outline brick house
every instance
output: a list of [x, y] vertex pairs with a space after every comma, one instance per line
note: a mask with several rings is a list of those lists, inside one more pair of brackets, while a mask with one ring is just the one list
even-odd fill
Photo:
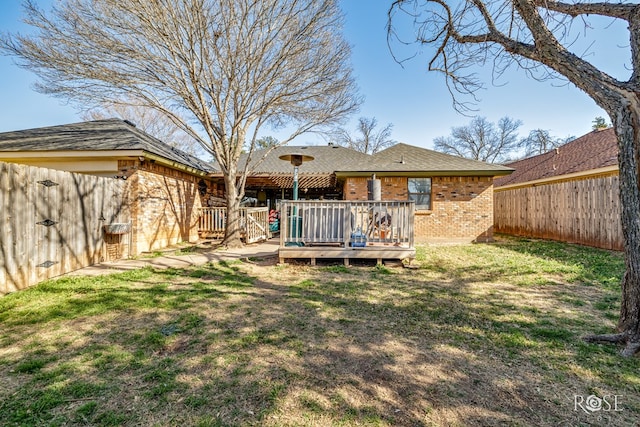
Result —
[[[320, 146], [288, 146], [278, 147], [265, 156], [264, 152], [255, 152], [252, 159], [262, 159], [261, 164], [254, 160], [254, 173], [247, 179], [247, 194], [257, 199], [259, 203], [276, 203], [277, 199], [291, 198], [292, 178], [292, 167], [288, 162], [280, 160], [280, 156], [297, 152], [313, 157], [313, 161], [303, 163], [299, 168], [300, 199], [367, 200], [368, 192], [367, 181], [374, 175], [381, 181], [381, 200], [390, 201], [416, 200], [415, 241], [426, 243], [479, 242], [491, 241], [493, 237], [493, 178], [510, 174], [512, 168], [457, 157], [418, 147], [400, 143], [373, 155], [369, 155], [336, 145]], [[214, 182], [222, 180], [221, 175], [213, 173]]]
[[194, 241], [198, 239], [198, 210], [208, 197], [218, 196], [218, 189], [206, 176], [214, 171], [211, 165], [172, 147], [141, 131], [129, 122], [116, 119], [111, 119], [0, 133], [0, 161], [126, 180], [125, 192], [127, 217], [121, 219], [131, 224], [131, 235], [105, 234], [109, 259], [115, 259], [127, 254], [133, 256], [145, 251], [152, 251], [183, 241]]
[[[275, 148], [270, 152], [256, 151], [250, 160], [253, 171], [247, 179], [246, 194], [259, 206], [276, 206], [278, 200], [291, 198], [293, 183], [292, 165], [278, 158], [287, 153], [302, 152], [315, 158], [300, 166], [300, 195], [301, 199], [367, 200], [367, 180], [374, 175], [382, 182], [382, 200], [395, 201], [416, 200], [415, 242], [450, 242], [491, 241], [493, 234], [493, 179], [513, 172], [510, 168], [461, 158], [405, 144], [397, 144], [374, 155], [363, 154], [350, 149], [330, 144], [326, 146], [284, 146]], [[200, 207], [214, 205], [224, 198], [224, 182], [220, 169], [174, 148], [143, 132], [127, 121], [112, 119], [0, 133], [0, 161], [10, 162], [126, 180], [127, 204], [131, 226], [127, 252], [130, 256], [162, 248], [180, 241], [195, 241], [198, 237], [198, 212]], [[125, 236], [107, 236], [114, 258], [119, 257]]]

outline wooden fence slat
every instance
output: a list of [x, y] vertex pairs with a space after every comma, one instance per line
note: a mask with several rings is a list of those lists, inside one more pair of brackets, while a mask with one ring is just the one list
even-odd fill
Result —
[[[258, 207], [256, 208], [241, 208], [240, 213], [240, 222], [245, 239], [249, 243], [268, 239], [271, 235], [269, 228], [269, 209], [266, 207]], [[203, 207], [198, 209], [199, 215], [198, 230], [204, 235], [211, 235], [219, 237], [224, 236], [227, 221], [226, 218], [226, 207]]]
[[[0, 226], [2, 230], [0, 244], [0, 295], [28, 287], [41, 281], [100, 261], [100, 256], [104, 240], [101, 217], [112, 222], [121, 211], [125, 216], [122, 222], [128, 217], [125, 200], [125, 183], [119, 180], [15, 164], [0, 162]], [[48, 227], [37, 223], [47, 219], [58, 222]], [[49, 186], [42, 184], [49, 181], [56, 184]]]
[[618, 195], [618, 176], [606, 176], [579, 180], [501, 190], [494, 191], [494, 223], [495, 231], [501, 233], [558, 240], [617, 250], [622, 250], [623, 240], [620, 221], [620, 209]]

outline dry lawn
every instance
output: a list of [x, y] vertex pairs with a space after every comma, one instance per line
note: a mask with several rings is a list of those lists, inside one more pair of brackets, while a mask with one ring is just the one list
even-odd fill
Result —
[[[211, 265], [185, 270], [154, 271], [149, 269], [97, 278], [64, 278], [0, 299], [0, 425], [312, 426], [589, 426], [636, 426], [640, 415], [638, 361], [619, 358], [617, 348], [583, 343], [579, 337], [587, 333], [612, 331], [615, 327], [622, 263], [619, 254], [551, 243], [509, 239], [496, 244], [419, 249], [420, 270], [371, 266], [275, 266], [271, 260]], [[576, 399], [591, 397], [596, 406], [576, 406]]]

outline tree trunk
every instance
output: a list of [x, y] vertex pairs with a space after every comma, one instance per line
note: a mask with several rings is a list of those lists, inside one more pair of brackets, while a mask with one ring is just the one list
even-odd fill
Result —
[[640, 101], [635, 94], [629, 94], [616, 104], [618, 108], [609, 108], [608, 111], [613, 123], [618, 141], [619, 154], [618, 155], [620, 182], [621, 222], [624, 240], [625, 272], [621, 284], [622, 292], [620, 316], [618, 326], [618, 334], [612, 335], [598, 335], [586, 337], [587, 342], [617, 342], [627, 344], [622, 354], [628, 357], [636, 353], [640, 348], [640, 176], [639, 172], [640, 146]]
[[624, 108], [619, 109], [612, 117], [618, 139], [620, 179], [620, 198], [622, 210], [622, 227], [624, 239], [625, 264], [626, 270], [622, 282], [622, 299], [620, 317], [618, 327], [619, 331], [626, 335], [628, 343], [640, 343], [640, 178], [638, 166], [640, 155], [640, 104], [638, 98], [634, 94], [634, 99]]
[[237, 175], [237, 170], [234, 168], [230, 168], [227, 175], [225, 173], [225, 188], [227, 208], [227, 220], [224, 239], [222, 243], [224, 245], [231, 248], [243, 247], [241, 240], [242, 228], [240, 213], [240, 199], [236, 185]]

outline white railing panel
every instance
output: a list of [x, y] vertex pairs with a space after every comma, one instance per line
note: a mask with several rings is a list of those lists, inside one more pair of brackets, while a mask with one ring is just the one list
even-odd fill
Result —
[[[268, 211], [268, 207], [261, 207], [257, 208], [240, 208], [240, 224], [243, 235], [247, 243], [251, 243], [268, 239], [271, 235], [269, 230]], [[200, 208], [199, 225], [199, 231], [203, 233], [210, 234], [224, 235], [227, 223], [227, 214], [226, 207], [204, 207]]]
[[388, 245], [407, 247], [413, 247], [414, 202], [408, 201], [281, 201], [281, 246], [341, 245], [343, 246]]

